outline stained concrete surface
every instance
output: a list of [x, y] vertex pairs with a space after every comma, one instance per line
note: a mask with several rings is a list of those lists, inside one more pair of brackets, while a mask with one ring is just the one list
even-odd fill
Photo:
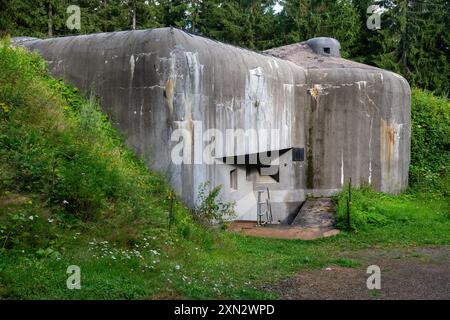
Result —
[[235, 232], [247, 236], [269, 238], [289, 240], [313, 240], [321, 238], [334, 236], [340, 233], [340, 231], [336, 229], [328, 228], [327, 229], [314, 227], [305, 227], [286, 225], [279, 225], [275, 224], [273, 225], [257, 226], [255, 222], [249, 221], [236, 221], [231, 223], [230, 227], [228, 229], [229, 232]]
[[320, 238], [333, 236], [339, 234], [339, 230], [335, 229], [335, 206], [331, 198], [313, 198], [305, 201], [297, 215], [290, 224], [277, 224], [258, 226], [255, 222], [249, 221], [237, 221], [232, 223], [229, 231], [239, 233], [250, 236], [282, 239], [301, 240], [312, 240]]
[[300, 226], [306, 228], [332, 229], [335, 224], [335, 206], [331, 198], [316, 198], [314, 199], [307, 199], [301, 208], [298, 214], [291, 224], [291, 225], [296, 226]]

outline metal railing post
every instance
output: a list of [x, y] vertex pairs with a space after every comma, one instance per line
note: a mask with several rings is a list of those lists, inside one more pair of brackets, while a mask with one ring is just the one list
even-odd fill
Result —
[[349, 187], [347, 201], [347, 228], [349, 232], [351, 229], [350, 218], [350, 214], [351, 196], [351, 190], [352, 184], [351, 179], [350, 177], [349, 183]]

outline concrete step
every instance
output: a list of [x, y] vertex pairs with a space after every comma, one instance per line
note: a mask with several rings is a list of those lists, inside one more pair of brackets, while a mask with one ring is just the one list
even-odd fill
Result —
[[304, 203], [299, 212], [291, 224], [293, 226], [298, 226], [306, 228], [332, 229], [335, 224], [335, 206], [331, 198], [312, 198], [314, 199], [309, 199]]

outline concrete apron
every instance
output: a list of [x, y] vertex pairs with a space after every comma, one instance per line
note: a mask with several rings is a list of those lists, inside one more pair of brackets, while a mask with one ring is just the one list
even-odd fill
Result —
[[330, 198], [316, 198], [314, 199], [308, 199], [302, 206], [297, 215], [294, 219], [291, 224], [275, 224], [262, 226], [258, 226], [254, 221], [234, 221], [230, 226], [228, 231], [250, 236], [258, 237], [293, 240], [312, 240], [327, 237], [334, 236], [340, 233], [339, 229], [335, 229], [335, 220], [334, 216], [335, 210], [334, 204]]

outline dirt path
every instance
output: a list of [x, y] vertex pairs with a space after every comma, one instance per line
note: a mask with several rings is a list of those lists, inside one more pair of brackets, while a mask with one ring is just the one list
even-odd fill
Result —
[[[266, 290], [277, 292], [282, 299], [450, 299], [450, 246], [429, 248], [391, 249], [370, 249], [339, 254], [339, 257], [360, 261], [361, 267], [350, 268], [335, 266], [328, 266], [322, 270], [305, 271], [292, 278], [282, 280], [274, 287], [266, 287]], [[367, 290], [366, 281], [369, 276], [366, 272], [369, 265], [378, 265], [381, 270], [381, 290]]]

